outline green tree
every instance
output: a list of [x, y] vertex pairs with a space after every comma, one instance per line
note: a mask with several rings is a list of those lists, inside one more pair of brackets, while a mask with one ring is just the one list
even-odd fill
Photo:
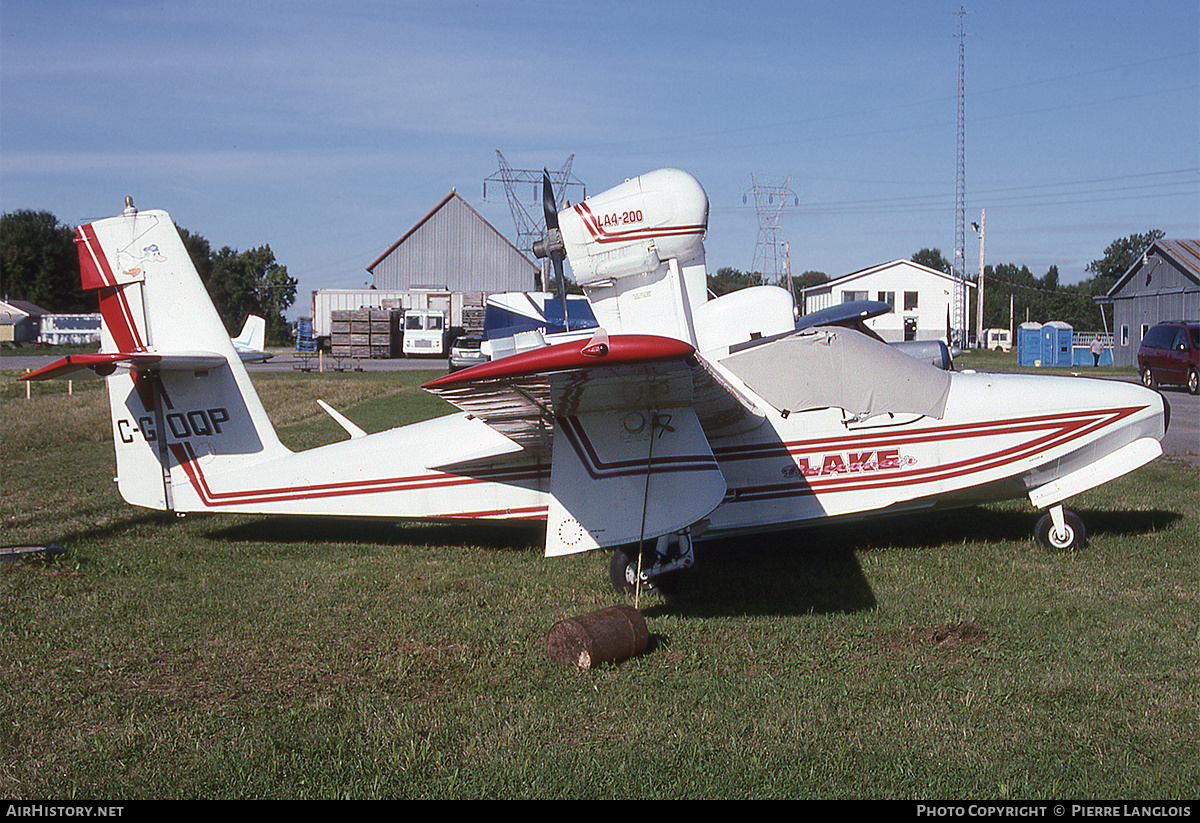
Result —
[[[791, 276], [791, 283], [793, 298], [795, 305], [803, 309], [803, 299], [802, 295], [803, 289], [830, 281], [829, 276], [823, 272], [812, 270], [807, 270], [801, 274]], [[788, 286], [787, 276], [783, 275], [775, 285], [786, 290]]]
[[753, 286], [765, 285], [764, 277], [758, 272], [747, 273], [728, 267], [719, 268], [715, 275], [710, 274], [707, 278], [708, 288], [713, 295], [718, 297], [734, 291]]
[[1091, 261], [1085, 269], [1093, 275], [1089, 289], [1092, 294], [1106, 294], [1117, 281], [1138, 259], [1155, 242], [1165, 236], [1165, 232], [1156, 229], [1142, 234], [1135, 234], [1114, 241], [1106, 248], [1104, 257]]
[[75, 249], [73, 228], [60, 223], [56, 216], [46, 211], [22, 210], [0, 216], [0, 283], [5, 297], [30, 301], [45, 309], [55, 312], [89, 312], [97, 310], [95, 296], [86, 294], [81, 287], [78, 257]]
[[923, 248], [912, 255], [911, 261], [948, 274], [953, 273], [952, 265], [942, 254], [939, 248]]
[[212, 253], [210, 244], [204, 237], [176, 225], [176, 229], [202, 281], [207, 284], [211, 276], [212, 266]]
[[[278, 263], [268, 244], [242, 252], [226, 247], [209, 257], [206, 275], [203, 267], [197, 265], [206, 288], [227, 330], [233, 336], [239, 332], [247, 316], [253, 313], [266, 319], [268, 342], [281, 343], [289, 338], [289, 325], [282, 314], [294, 302], [298, 281], [288, 275], [286, 267]], [[192, 237], [193, 249], [201, 249], [208, 244]]]

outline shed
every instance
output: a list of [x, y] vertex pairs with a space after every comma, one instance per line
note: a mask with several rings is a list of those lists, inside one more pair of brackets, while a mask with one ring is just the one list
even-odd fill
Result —
[[1098, 299], [1101, 304], [1112, 306], [1114, 345], [1114, 364], [1120, 366], [1136, 365], [1136, 355], [1144, 335], [1155, 324], [1167, 321], [1192, 320], [1200, 318], [1200, 240], [1184, 239], [1164, 239], [1155, 242], [1125, 273], [1104, 296]]
[[0, 301], [0, 342], [22, 343], [36, 343], [40, 334], [42, 317], [51, 313], [35, 304], [22, 300]]
[[366, 268], [373, 276], [373, 288], [383, 291], [403, 291], [430, 289], [453, 293], [490, 293], [535, 290], [540, 269], [504, 237], [458, 194], [454, 190]]

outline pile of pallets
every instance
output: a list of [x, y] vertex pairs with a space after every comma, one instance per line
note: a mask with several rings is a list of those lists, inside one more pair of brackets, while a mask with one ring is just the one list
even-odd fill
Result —
[[368, 359], [383, 359], [391, 356], [392, 349], [393, 309], [370, 309], [364, 308], [352, 310], [334, 310], [331, 314], [330, 345], [332, 355], [336, 357], [350, 357]]

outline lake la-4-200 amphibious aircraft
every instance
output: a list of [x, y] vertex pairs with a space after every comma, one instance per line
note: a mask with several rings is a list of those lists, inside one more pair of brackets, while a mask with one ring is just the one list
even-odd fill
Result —
[[798, 326], [790, 292], [764, 285], [709, 299], [704, 254], [709, 202], [701, 185], [686, 172], [667, 168], [636, 177], [559, 213], [546, 185], [547, 234], [535, 252], [550, 259], [561, 284], [564, 258], [587, 297], [598, 325], [583, 337], [494, 360], [435, 379], [424, 387], [460, 409], [458, 413], [369, 434], [330, 409], [350, 434], [347, 440], [296, 453], [282, 445], [167, 213], [126, 208], [122, 215], [82, 225], [76, 234], [84, 288], [97, 290], [104, 323], [100, 353], [69, 356], [23, 378], [38, 380], [89, 370], [107, 378], [120, 493], [130, 504], [169, 511], [397, 518], [427, 521], [544, 520], [546, 556], [611, 548], [613, 584], [651, 590], [658, 576], [693, 565], [692, 540], [793, 528], [818, 521], [925, 511], [1024, 497], [1045, 513], [1037, 527], [1037, 540], [1058, 549], [1074, 548], [1083, 540], [1083, 523], [1062, 505], [1068, 498], [1136, 469], [1159, 456], [1169, 413], [1161, 395], [1137, 384], [1072, 377], [962, 373], [935, 367], [847, 325]]

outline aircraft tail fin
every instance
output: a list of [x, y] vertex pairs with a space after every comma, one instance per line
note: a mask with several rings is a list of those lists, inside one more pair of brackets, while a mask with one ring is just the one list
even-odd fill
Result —
[[251, 314], [247, 316], [246, 320], [240, 333], [233, 341], [235, 347], [238, 351], [253, 352], [263, 352], [265, 348], [265, 338], [266, 322], [263, 317]]
[[130, 504], [173, 510], [174, 486], [186, 482], [183, 463], [202, 459], [210, 473], [234, 468], [289, 453], [278, 439], [230, 337], [214, 307], [169, 215], [162, 211], [136, 211], [128, 201], [123, 215], [79, 226], [76, 234], [83, 288], [97, 291], [103, 320], [101, 353], [94, 355], [72, 355], [29, 375], [28, 379], [46, 379], [88, 369], [107, 379], [117, 458], [118, 483], [121, 494]]

